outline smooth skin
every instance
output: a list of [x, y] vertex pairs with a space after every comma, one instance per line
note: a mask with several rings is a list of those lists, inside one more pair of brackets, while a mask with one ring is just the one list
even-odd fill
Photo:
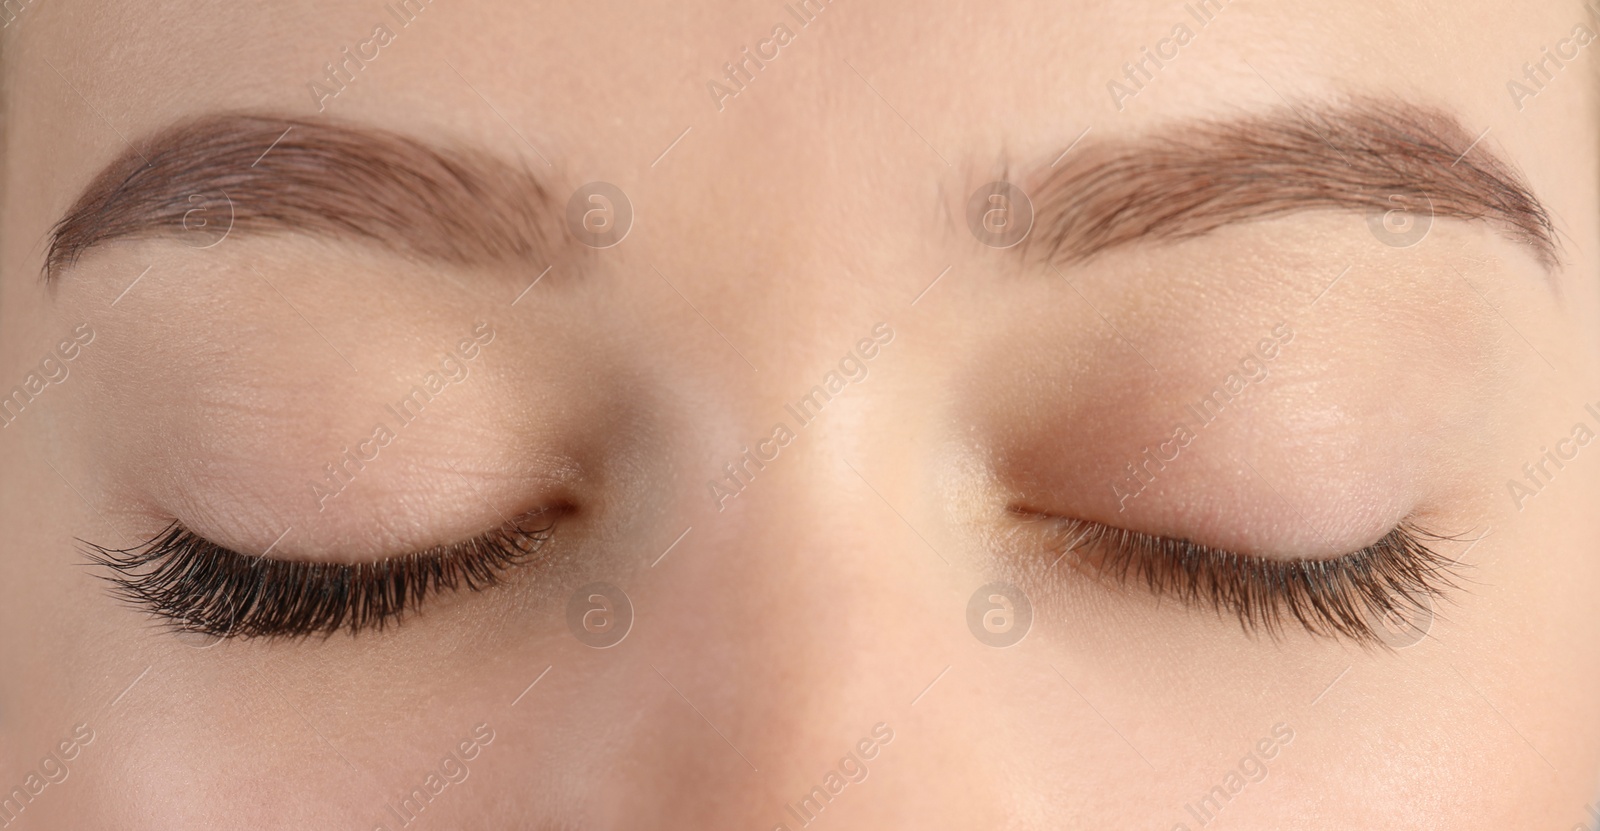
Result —
[[[37, 0], [4, 29], [5, 163], [0, 225], [0, 390], [16, 385], [82, 323], [95, 337], [0, 440], [0, 789], [19, 786], [83, 724], [93, 736], [15, 820], [14, 828], [392, 828], [394, 805], [464, 742], [480, 741], [465, 780], [443, 787], [413, 828], [800, 828], [789, 809], [868, 739], [893, 731], [819, 818], [831, 828], [1200, 828], [1192, 806], [1215, 785], [1233, 789], [1212, 825], [1230, 828], [1573, 829], [1600, 792], [1600, 447], [1585, 448], [1533, 497], [1516, 502], [1506, 486], [1600, 403], [1595, 72], [1587, 49], [1518, 108], [1506, 84], [1591, 16], [1576, 3], [1230, 3], [1120, 112], [1106, 83], [1189, 15], [1180, 3], [872, 3], [837, 0], [720, 110], [705, 85], [790, 15], [780, 3], [568, 4], [435, 0], [319, 114], [308, 85], [391, 14], [378, 2], [129, 5]], [[1524, 175], [1563, 233], [1556, 270], [1483, 224], [1441, 220], [1411, 249], [1384, 246], [1354, 212], [1298, 213], [1177, 243], [1130, 246], [1058, 272], [977, 243], [964, 223], [965, 196], [985, 182], [1045, 167], [1079, 135], [1106, 142], [1185, 117], [1226, 116], [1357, 93], [1440, 106]], [[484, 148], [544, 176], [558, 201], [589, 180], [617, 184], [635, 206], [636, 223], [620, 246], [503, 268], [460, 270], [309, 236], [231, 237], [208, 249], [162, 239], [97, 247], [49, 289], [40, 275], [49, 230], [101, 166], [176, 120], [220, 110], [322, 118]], [[440, 598], [395, 629], [296, 642], [179, 636], [110, 595], [75, 540], [131, 547], [174, 518], [242, 551], [357, 562], [482, 532], [506, 514], [561, 499], [580, 507], [553, 540], [563, 566], [489, 592]], [[1278, 638], [1245, 635], [1233, 618], [1062, 572], [1019, 578], [1048, 541], [1008, 509], [1024, 498], [1038, 508], [1284, 556], [1358, 547], [1407, 514], [1461, 540], [1440, 545], [1466, 569], [1422, 643], [1395, 652], [1285, 630]], [[1111, 477], [1283, 322], [1295, 332], [1266, 375], [1125, 517], [1104, 510]], [[496, 333], [457, 383], [322, 512], [306, 483], [478, 322]], [[735, 497], [719, 500], [710, 485], [880, 323], [893, 333], [877, 357]], [[995, 649], [968, 631], [967, 598], [996, 579], [1016, 579], [1034, 600], [1033, 628], [1019, 645]], [[567, 630], [567, 596], [592, 580], [623, 587], [637, 616], [623, 643], [594, 650]]]

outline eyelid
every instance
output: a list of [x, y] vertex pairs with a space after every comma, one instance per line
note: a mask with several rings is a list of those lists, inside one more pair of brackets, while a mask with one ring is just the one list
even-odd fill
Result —
[[534, 561], [553, 533], [559, 510], [544, 510], [525, 514], [471, 539], [365, 563], [311, 562], [239, 554], [200, 537], [175, 520], [147, 542], [129, 549], [111, 549], [81, 541], [90, 560], [111, 570], [103, 576], [113, 584], [113, 594], [164, 619], [176, 629], [224, 637], [271, 637], [298, 638], [347, 630], [352, 634], [383, 627], [419, 610], [426, 597], [462, 588], [478, 592], [502, 584], [505, 570]]
[[[1079, 519], [1052, 517], [1057, 544], [1048, 547], [1050, 560], [1067, 559], [1094, 577], [1105, 577], [1118, 586], [1140, 581], [1156, 597], [1175, 595], [1187, 605], [1234, 613], [1246, 634], [1264, 631], [1275, 640], [1291, 618], [1312, 635], [1348, 639], [1366, 647], [1385, 644], [1373, 624], [1384, 616], [1416, 614], [1457, 588], [1463, 565], [1432, 550], [1431, 543], [1460, 539], [1427, 531], [1404, 520], [1373, 544], [1330, 559], [1283, 559], [1243, 555], [1179, 538], [1157, 536]], [[1068, 557], [1076, 551], [1087, 551], [1091, 557]]]

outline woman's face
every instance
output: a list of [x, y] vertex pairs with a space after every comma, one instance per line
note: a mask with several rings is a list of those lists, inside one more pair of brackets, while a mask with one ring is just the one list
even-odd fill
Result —
[[5, 153], [0, 282], [0, 826], [7, 828], [940, 828], [1575, 828], [1600, 812], [1600, 559], [1600, 333], [1594, 48], [1600, 15], [1575, 3], [890, 3], [523, 4], [507, 0], [119, 5], [11, 0], [4, 4]]

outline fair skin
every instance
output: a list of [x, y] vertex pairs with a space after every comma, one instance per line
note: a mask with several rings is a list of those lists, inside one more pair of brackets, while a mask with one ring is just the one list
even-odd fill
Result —
[[[1600, 790], [1600, 559], [1600, 450], [1582, 450], [1530, 498], [1507, 489], [1600, 400], [1600, 223], [1593, 58], [1582, 54], [1517, 109], [1506, 82], [1590, 16], [1579, 5], [1230, 3], [1203, 29], [1180, 4], [833, 4], [802, 30], [781, 4], [557, 5], [438, 0], [402, 29], [382, 4], [126, 6], [36, 2], [7, 26], [4, 200], [0, 215], [0, 391], [16, 385], [83, 322], [95, 338], [0, 436], [0, 786], [16, 787], [81, 723], [95, 736], [14, 822], [20, 828], [372, 828], [481, 723], [494, 735], [416, 822], [436, 828], [801, 827], [788, 810], [881, 723], [894, 732], [824, 812], [833, 828], [1199, 828], [1192, 806], [1281, 725], [1293, 733], [1220, 811], [1227, 828], [1573, 828]], [[1318, 209], [1238, 222], [1189, 239], [1136, 241], [1060, 264], [976, 243], [964, 217], [968, 193], [997, 178], [1034, 184], [1087, 127], [1082, 154], [1191, 118], [1232, 118], [1358, 94], [1442, 110], [1524, 183], [1559, 229], [1556, 264], [1497, 224], [1441, 215], [1414, 247], [1384, 245], [1357, 210]], [[505, 160], [543, 182], [559, 212], [583, 182], [610, 181], [628, 195], [635, 225], [618, 245], [466, 266], [314, 233], [239, 231], [208, 247], [162, 236], [96, 244], [48, 285], [41, 275], [51, 230], [100, 170], [176, 122], [221, 111], [381, 129]], [[148, 541], [174, 520], [220, 546], [286, 560], [355, 564], [470, 538], [521, 512], [560, 505], [549, 568], [513, 568], [499, 587], [431, 597], [396, 627], [297, 639], [183, 633], [113, 595], [76, 540], [121, 550]], [[1058, 563], [1026, 511], [1123, 527], [1276, 560], [1328, 558], [1371, 544], [1404, 519], [1452, 537], [1435, 549], [1462, 569], [1422, 641], [1397, 651], [1307, 632], [1290, 618], [1276, 636], [1243, 633], [1236, 615], [1092, 578], [1089, 561]], [[437, 401], [320, 511], [307, 486], [475, 325], [495, 333]], [[1293, 331], [1257, 382], [1124, 510], [1111, 482], [1282, 322]], [[711, 490], [734, 462], [882, 323], [893, 333], [854, 381], [730, 499]], [[596, 650], [568, 630], [568, 597], [596, 580], [624, 588], [636, 617], [622, 643]], [[1032, 599], [1032, 631], [1007, 649], [979, 642], [964, 615], [975, 588], [1004, 579]], [[705, 83], [787, 19], [797, 36], [720, 113]], [[395, 39], [320, 114], [306, 84], [387, 19]], [[1199, 32], [1120, 112], [1106, 82], [1183, 20]]]

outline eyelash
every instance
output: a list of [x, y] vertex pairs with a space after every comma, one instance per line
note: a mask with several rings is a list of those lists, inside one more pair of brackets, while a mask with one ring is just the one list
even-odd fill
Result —
[[175, 629], [227, 638], [302, 638], [348, 630], [352, 635], [398, 622], [408, 609], [417, 611], [426, 597], [461, 588], [480, 592], [503, 583], [503, 572], [534, 560], [554, 532], [553, 515], [535, 511], [476, 538], [373, 562], [352, 564], [273, 559], [240, 554], [205, 540], [174, 521], [149, 541], [129, 549], [110, 549], [80, 540], [90, 561], [108, 568], [114, 594], [163, 618]]
[[1245, 633], [1265, 632], [1276, 640], [1291, 619], [1314, 636], [1343, 637], [1368, 648], [1385, 644], [1372, 623], [1388, 613], [1413, 614], [1456, 588], [1460, 564], [1433, 551], [1431, 543], [1452, 540], [1404, 521], [1378, 541], [1359, 550], [1329, 560], [1281, 560], [1242, 555], [1182, 539], [1145, 534], [1082, 520], [1061, 518], [1054, 532], [1068, 542], [1051, 546], [1057, 558], [1076, 551], [1093, 551], [1090, 573], [1119, 585], [1140, 581], [1156, 596], [1177, 596], [1186, 606], [1233, 612]]

